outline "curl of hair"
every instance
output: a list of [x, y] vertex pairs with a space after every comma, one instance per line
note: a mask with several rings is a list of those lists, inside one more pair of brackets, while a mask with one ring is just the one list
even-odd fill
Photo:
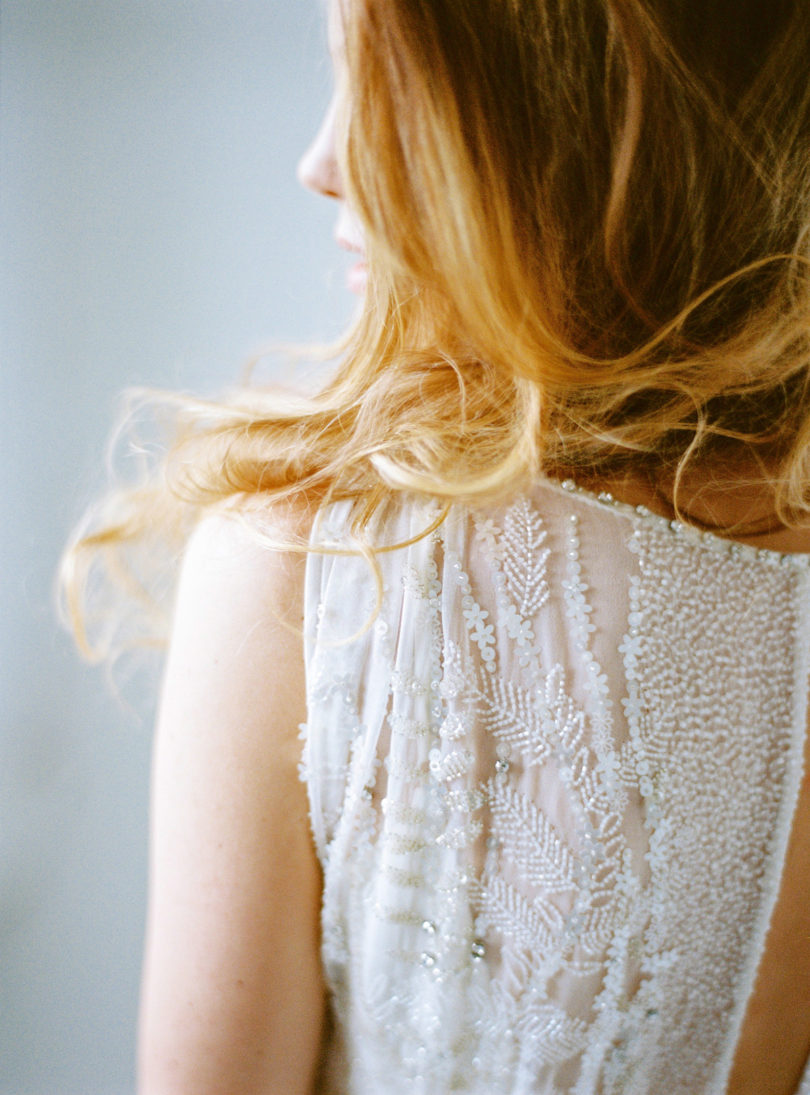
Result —
[[665, 486], [670, 496], [703, 468], [755, 463], [773, 484], [776, 514], [787, 525], [807, 518], [810, 476], [810, 23], [802, 0], [556, 0], [340, 0], [347, 74], [339, 153], [344, 185], [365, 229], [370, 275], [362, 313], [341, 346], [339, 367], [319, 395], [291, 402], [259, 388], [244, 388], [218, 404], [166, 401], [177, 409], [172, 449], [157, 475], [116, 499], [71, 550], [73, 604], [79, 608], [84, 560], [141, 542], [147, 529], [182, 527], [213, 505], [260, 509], [274, 498], [355, 499], [358, 531], [390, 493], [406, 489], [449, 499], [478, 499], [515, 489], [540, 473], [596, 481], [630, 473]]

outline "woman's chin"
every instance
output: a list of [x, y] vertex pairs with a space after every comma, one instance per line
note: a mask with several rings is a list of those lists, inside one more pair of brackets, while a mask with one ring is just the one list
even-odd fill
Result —
[[362, 295], [365, 293], [367, 284], [368, 272], [367, 264], [362, 261], [353, 265], [347, 272], [347, 284], [350, 291], [355, 294]]

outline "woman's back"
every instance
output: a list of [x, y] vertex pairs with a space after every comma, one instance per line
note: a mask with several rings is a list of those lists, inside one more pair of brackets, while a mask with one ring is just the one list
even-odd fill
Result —
[[[807, 559], [744, 547], [576, 490], [543, 484], [528, 496], [475, 516], [457, 507], [431, 537], [380, 557], [386, 589], [381, 614], [368, 632], [346, 644], [374, 611], [374, 584], [363, 559], [313, 557], [308, 564], [309, 716], [306, 765], [316, 836], [325, 871], [324, 956], [339, 1018], [332, 1067], [349, 1067], [353, 1091], [655, 1092], [713, 1095], [724, 1091], [739, 1047], [733, 1090], [756, 1090], [747, 1056], [759, 1044], [755, 1014], [746, 1011], [777, 895], [801, 778], [807, 704], [806, 672], [810, 627]], [[408, 539], [431, 522], [425, 506], [401, 504], [379, 531], [389, 543]], [[805, 1018], [787, 1048], [785, 1092], [798, 1080], [810, 1025]], [[777, 983], [783, 974], [784, 947], [770, 966]]]

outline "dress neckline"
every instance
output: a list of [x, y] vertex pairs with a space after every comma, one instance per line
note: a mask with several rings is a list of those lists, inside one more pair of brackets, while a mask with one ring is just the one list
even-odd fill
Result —
[[571, 478], [560, 480], [543, 477], [540, 481], [542, 485], [556, 492], [574, 497], [596, 508], [622, 515], [635, 523], [666, 530], [676, 538], [742, 559], [757, 559], [775, 565], [788, 565], [806, 569], [810, 566], [810, 551], [785, 551], [740, 541], [659, 513], [642, 504], [635, 504], [621, 500], [608, 490], [592, 490], [581, 485]]

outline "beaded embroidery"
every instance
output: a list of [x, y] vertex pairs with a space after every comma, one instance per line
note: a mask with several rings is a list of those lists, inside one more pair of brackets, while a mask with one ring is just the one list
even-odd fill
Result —
[[[310, 792], [313, 830], [324, 869], [323, 956], [337, 1023], [331, 1051], [334, 1090], [361, 1095], [381, 1092], [580, 1095], [721, 1095], [776, 894], [801, 772], [809, 637], [807, 560], [747, 549], [566, 485], [540, 484], [531, 494], [483, 513], [454, 508], [436, 533], [379, 557], [384, 579], [383, 606], [372, 627], [375, 585], [365, 560], [348, 556], [310, 556], [306, 614], [309, 712], [302, 771]], [[379, 538], [402, 543], [430, 523], [420, 505], [403, 503]], [[319, 536], [340, 543], [346, 508], [338, 506], [325, 515]]]

